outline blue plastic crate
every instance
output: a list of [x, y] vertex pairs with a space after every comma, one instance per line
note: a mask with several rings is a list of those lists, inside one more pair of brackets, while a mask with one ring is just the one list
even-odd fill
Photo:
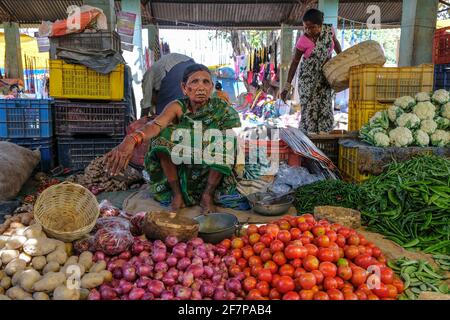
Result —
[[450, 64], [436, 64], [434, 70], [434, 91], [441, 89], [450, 90]]
[[31, 150], [35, 150], [39, 148], [41, 155], [41, 161], [40, 163], [41, 167], [41, 171], [48, 172], [53, 169], [56, 165], [56, 155], [55, 144], [52, 138], [45, 138], [41, 139], [37, 138], [25, 138], [19, 139], [0, 139], [0, 141], [7, 141], [21, 146]]
[[52, 99], [0, 99], [0, 138], [48, 138], [53, 136], [53, 124], [51, 107], [52, 103]]

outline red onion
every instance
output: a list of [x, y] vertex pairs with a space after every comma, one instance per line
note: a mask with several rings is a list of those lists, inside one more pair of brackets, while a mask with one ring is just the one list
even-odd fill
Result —
[[227, 248], [223, 245], [219, 244], [217, 245], [216, 245], [214, 250], [218, 255], [222, 256], [226, 254], [227, 252]]
[[219, 284], [222, 279], [222, 275], [217, 273], [215, 273], [212, 277], [212, 281], [215, 285]]
[[117, 287], [115, 291], [120, 295], [126, 294], [130, 292], [133, 288], [134, 287], [133, 284], [123, 279], [122, 280], [121, 279], [118, 287]]
[[178, 275], [179, 277], [179, 272], [178, 270], [174, 268], [170, 268], [167, 272], [166, 275], [169, 276], [174, 279], [177, 279]]
[[200, 279], [195, 279], [193, 284], [190, 287], [194, 290], [200, 290], [200, 288], [202, 284], [202, 280]]
[[197, 237], [192, 239], [188, 242], [188, 244], [192, 244], [195, 247], [197, 247], [203, 244], [204, 244], [204, 242], [201, 238]]
[[214, 297], [213, 295], [214, 300], [227, 300], [227, 293], [224, 289], [218, 288], [216, 288], [214, 292]]
[[226, 285], [225, 286], [227, 290], [232, 292], [234, 293], [238, 293], [241, 289], [241, 282], [236, 278], [231, 278], [226, 281]]
[[243, 281], [246, 277], [244, 272], [238, 272], [235, 277], [236, 278], [240, 281]]
[[180, 277], [182, 277], [181, 281], [183, 286], [188, 287], [189, 287], [193, 284], [194, 280], [194, 276], [192, 272], [186, 272]]
[[123, 278], [128, 281], [132, 282], [136, 280], [137, 276], [135, 267], [131, 266], [123, 269]]
[[185, 287], [181, 287], [176, 294], [176, 297], [182, 300], [189, 300], [191, 298], [192, 290], [192, 289]]
[[150, 278], [146, 277], [142, 277], [138, 279], [136, 283], [135, 282], [136, 287], [141, 288], [145, 288], [149, 285], [148, 284], [151, 280]]
[[121, 253], [120, 252], [119, 259], [123, 259], [128, 260], [132, 257], [132, 253], [131, 252], [127, 250], [128, 251], [125, 251]]
[[166, 246], [163, 241], [159, 240], [155, 240], [153, 243], [153, 249], [162, 249], [166, 250]]
[[127, 261], [123, 259], [115, 259], [115, 261], [113, 257], [108, 265], [108, 270], [112, 272], [117, 268], [123, 268], [123, 267]]
[[215, 265], [219, 265], [221, 261], [221, 257], [217, 256], [216, 255], [212, 261], [212, 264]]
[[156, 280], [161, 280], [163, 278], [164, 274], [163, 272], [156, 272], [154, 273], [152, 278], [154, 278]]
[[177, 257], [173, 254], [171, 254], [171, 256], [170, 254], [166, 260], [167, 265], [170, 267], [176, 266], [178, 261]]
[[170, 300], [174, 299], [174, 294], [172, 292], [168, 291], [167, 292], [166, 290], [161, 293], [161, 299], [164, 300]]
[[199, 256], [194, 256], [192, 259], [192, 264], [195, 264], [203, 266], [203, 262], [202, 258], [198, 257]]
[[207, 278], [211, 278], [213, 276], [214, 272], [214, 271], [211, 266], [205, 266], [203, 267], [204, 273], [204, 274]]
[[165, 249], [158, 248], [153, 251], [151, 257], [152, 255], [152, 259], [156, 262], [161, 262], [165, 260], [166, 259], [166, 255], [167, 253]]
[[224, 261], [227, 267], [231, 267], [229, 266], [236, 264], [236, 259], [234, 257], [230, 256], [225, 256], [224, 259]]
[[165, 241], [165, 245], [169, 248], [171, 248], [175, 246], [178, 242], [178, 240], [176, 236], [170, 236], [166, 237]]
[[214, 251], [212, 250], [207, 250], [208, 260], [209, 261], [213, 261], [215, 256]]
[[120, 282], [120, 280], [118, 279], [114, 279], [109, 283], [111, 287], [115, 288], [119, 286]]
[[151, 256], [150, 252], [146, 251], [143, 251], [139, 253], [139, 257], [143, 259], [144, 258], [149, 257]]
[[135, 255], [137, 255], [144, 251], [144, 244], [140, 242], [135, 242], [134, 244], [133, 242], [132, 249], [132, 253]]
[[154, 266], [154, 270], [157, 272], [163, 272], [163, 273], [167, 272], [168, 268], [168, 267], [167, 263], [163, 262], [159, 262]]
[[149, 265], [149, 266], [153, 266], [154, 264], [154, 262], [151, 257], [146, 257], [142, 259], [142, 264]]
[[148, 241], [142, 241], [144, 247], [144, 251], [151, 252], [152, 250], [152, 243]]
[[203, 297], [213, 297], [215, 289], [214, 288], [211, 284], [205, 283], [203, 283], [200, 288], [200, 291]]
[[100, 292], [96, 289], [95, 288], [91, 290], [87, 298], [87, 300], [101, 300], [101, 296]]
[[162, 279], [162, 281], [166, 287], [170, 287], [174, 285], [175, 285], [176, 281], [176, 279], [172, 277], [167, 274], [165, 274]]
[[123, 295], [123, 297], [122, 295], [120, 300], [130, 300], [128, 296], [129, 295]]
[[186, 252], [187, 246], [185, 243], [178, 243], [178, 244], [174, 246], [172, 250], [172, 254], [176, 256], [178, 258], [182, 258], [186, 256]]
[[202, 276], [204, 272], [204, 268], [201, 266], [197, 264], [191, 264], [186, 270], [188, 271], [186, 272], [191, 272], [195, 278], [198, 278]]
[[149, 292], [145, 292], [145, 293], [141, 300], [154, 300], [155, 298], [153, 294]]
[[116, 279], [121, 279], [123, 276], [122, 269], [118, 268], [116, 268], [113, 272], [113, 277]]
[[227, 300], [235, 300], [236, 296], [235, 293], [234, 293], [230, 291], [231, 292], [227, 292]]
[[129, 299], [132, 300], [141, 300], [145, 293], [145, 290], [141, 288], [133, 288], [129, 294]]
[[104, 300], [111, 300], [117, 297], [117, 295], [115, 291], [111, 288], [107, 287], [103, 287], [100, 291], [101, 298]]
[[93, 257], [94, 262], [101, 261], [101, 260], [105, 260], [105, 254], [101, 251], [96, 251], [94, 255], [94, 259]]
[[140, 259], [139, 261], [140, 258], [137, 256], [133, 256], [129, 261], [130, 264], [135, 265], [138, 263], [139, 263]]
[[177, 265], [177, 269], [182, 270], [180, 271], [184, 271], [191, 263], [191, 260], [188, 258], [182, 258], [178, 261]]
[[149, 292], [153, 294], [156, 298], [160, 297], [165, 288], [164, 283], [158, 280], [151, 280], [148, 285], [147, 288]]
[[202, 300], [202, 296], [200, 292], [196, 290], [193, 290], [191, 294], [191, 295], [190, 299], [193, 300]]
[[142, 277], [148, 277], [151, 273], [153, 269], [153, 267], [152, 266], [141, 264], [143, 265], [139, 265], [137, 269], [137, 274]]

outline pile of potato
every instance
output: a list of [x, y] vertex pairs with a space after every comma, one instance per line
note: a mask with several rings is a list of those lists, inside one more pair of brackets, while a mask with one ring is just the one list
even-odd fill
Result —
[[16, 229], [28, 226], [34, 223], [34, 217], [32, 211], [32, 207], [30, 212], [25, 212], [17, 214], [11, 215], [6, 215], [5, 218], [6, 219], [4, 223], [0, 225], [0, 234], [5, 235], [12, 235]]
[[105, 260], [94, 263], [92, 253], [87, 251], [78, 256], [72, 256], [72, 245], [58, 240], [47, 238], [40, 225], [34, 224], [28, 227], [17, 228], [11, 235], [0, 235], [0, 300], [78, 300], [87, 298], [89, 290], [112, 280], [112, 273], [107, 271]]

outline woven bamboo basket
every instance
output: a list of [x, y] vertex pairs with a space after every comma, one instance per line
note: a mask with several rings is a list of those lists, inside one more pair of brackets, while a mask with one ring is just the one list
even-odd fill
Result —
[[168, 236], [176, 236], [179, 241], [185, 242], [198, 236], [199, 226], [198, 222], [193, 219], [181, 216], [172, 212], [157, 211], [153, 212], [150, 212], [146, 215], [143, 228], [145, 234], [148, 239], [156, 239], [163, 240]]
[[92, 230], [99, 215], [99, 205], [95, 196], [87, 189], [80, 185], [67, 182], [49, 187], [39, 196], [34, 207], [34, 219], [41, 225], [48, 236], [66, 242], [70, 242], [81, 238]]
[[379, 43], [373, 40], [369, 40], [360, 43], [344, 51], [340, 54], [328, 61], [323, 68], [324, 74], [332, 88], [337, 92], [342, 91], [349, 88], [349, 72], [351, 67], [360, 65], [369, 64], [384, 65], [386, 61], [383, 49]]

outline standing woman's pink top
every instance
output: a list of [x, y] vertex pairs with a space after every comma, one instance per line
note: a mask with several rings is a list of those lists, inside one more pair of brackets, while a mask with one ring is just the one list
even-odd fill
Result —
[[[304, 55], [303, 53], [304, 59], [308, 59], [311, 55], [315, 47], [315, 43], [309, 38], [304, 34], [299, 39], [296, 44], [296, 48], [304, 53]], [[335, 46], [334, 40], [333, 40], [331, 48], [329, 51], [329, 57], [331, 57], [334, 50]], [[335, 36], [335, 31], [333, 27], [332, 29], [333, 37]]]

